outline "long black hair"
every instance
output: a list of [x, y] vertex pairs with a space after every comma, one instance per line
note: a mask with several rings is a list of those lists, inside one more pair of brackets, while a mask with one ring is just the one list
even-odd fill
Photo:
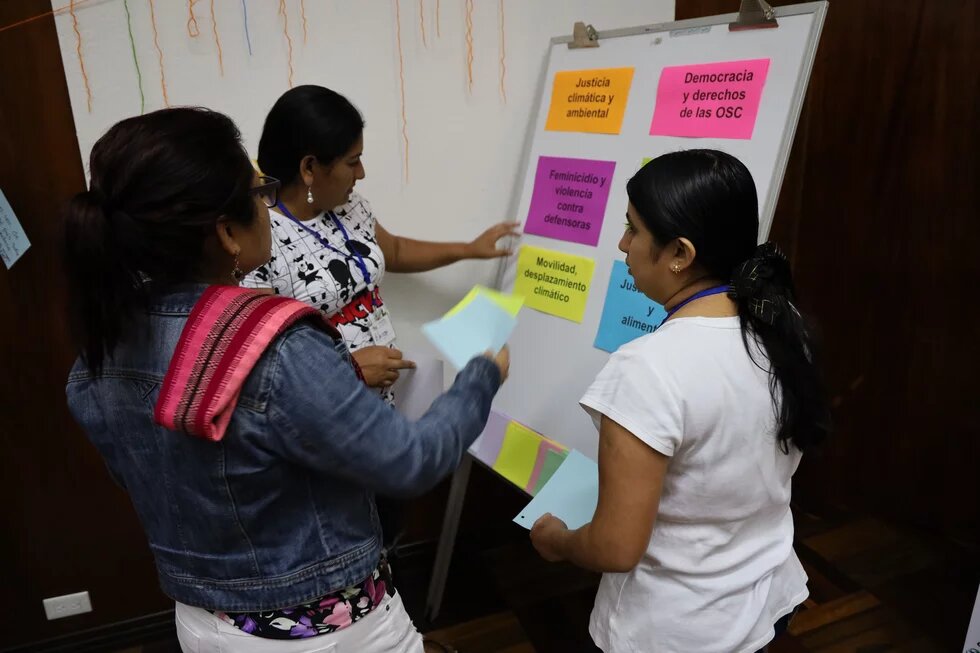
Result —
[[250, 225], [257, 215], [250, 193], [254, 172], [234, 123], [223, 114], [200, 108], [173, 108], [127, 119], [115, 124], [96, 143], [90, 155], [90, 189], [73, 197], [66, 211], [64, 251], [70, 298], [70, 318], [78, 350], [89, 368], [97, 372], [123, 336], [126, 322], [145, 302], [150, 294], [172, 284], [197, 280], [202, 268], [205, 239], [215, 234], [214, 224], [220, 217]]
[[758, 339], [767, 358], [765, 364], [755, 361], [770, 373], [770, 393], [777, 408], [778, 440], [783, 451], [788, 452], [789, 441], [801, 450], [822, 440], [830, 430], [830, 413], [821, 376], [815, 361], [815, 343], [810, 326], [796, 308], [796, 294], [788, 259], [772, 244], [757, 245], [759, 221], [757, 193], [751, 173], [738, 159], [721, 151], [698, 149], [665, 154], [650, 161], [627, 183], [628, 198], [658, 245], [664, 246], [681, 237], [689, 239], [696, 249], [695, 262], [713, 279], [731, 284], [730, 295], [738, 306], [743, 340], [751, 356], [750, 337]]
[[284, 187], [294, 183], [299, 174], [299, 166], [304, 157], [314, 155], [320, 163], [327, 165], [341, 157], [351, 149], [363, 133], [364, 121], [358, 110], [342, 95], [324, 87], [313, 85], [303, 85], [288, 90], [276, 102], [266, 118], [258, 150], [258, 163], [263, 173], [280, 179]]

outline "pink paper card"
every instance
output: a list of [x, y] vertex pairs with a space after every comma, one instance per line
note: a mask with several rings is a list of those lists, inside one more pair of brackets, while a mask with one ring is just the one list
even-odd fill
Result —
[[650, 131], [650, 135], [711, 138], [751, 139], [770, 62], [769, 58], [729, 62], [667, 67], [662, 70], [658, 88], [655, 109]]

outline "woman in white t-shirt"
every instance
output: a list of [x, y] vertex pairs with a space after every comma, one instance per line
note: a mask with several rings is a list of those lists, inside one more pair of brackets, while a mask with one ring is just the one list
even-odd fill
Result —
[[369, 385], [379, 388], [390, 404], [389, 386], [398, 378], [398, 370], [413, 366], [395, 347], [395, 335], [379, 287], [384, 272], [422, 272], [467, 259], [490, 259], [510, 254], [497, 246], [498, 239], [513, 234], [516, 223], [501, 223], [487, 230], [470, 243], [427, 242], [392, 235], [377, 221], [367, 201], [353, 189], [365, 175], [362, 157], [364, 118], [344, 96], [324, 87], [307, 85], [293, 88], [280, 97], [267, 116], [259, 146], [258, 163], [261, 171], [282, 181], [279, 205], [270, 211], [272, 230], [272, 259], [247, 277], [242, 285], [268, 290], [309, 303], [321, 309], [343, 336]]
[[763, 648], [786, 624], [796, 607], [807, 597], [806, 576], [792, 547], [791, 480], [804, 449], [820, 441], [829, 430], [829, 410], [815, 363], [810, 329], [796, 308], [789, 262], [772, 244], [757, 247], [758, 207], [755, 185], [747, 168], [732, 156], [713, 150], [690, 150], [664, 155], [647, 163], [628, 183], [627, 229], [619, 245], [638, 289], [668, 310], [666, 322], [653, 333], [626, 344], [614, 353], [580, 402], [599, 428], [599, 501], [592, 522], [572, 532], [555, 516], [542, 516], [530, 533], [535, 547], [547, 560], [566, 560], [603, 573], [589, 627], [596, 644], [606, 652], [749, 653]]

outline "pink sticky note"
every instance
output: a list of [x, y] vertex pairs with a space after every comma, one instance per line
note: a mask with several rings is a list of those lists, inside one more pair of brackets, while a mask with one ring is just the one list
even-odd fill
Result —
[[533, 192], [524, 232], [551, 238], [594, 246], [598, 242], [616, 162], [541, 156], [538, 161]]
[[470, 453], [476, 458], [488, 466], [493, 466], [499, 454], [507, 426], [510, 422], [511, 418], [491, 410], [486, 425], [482, 433], [470, 448]]
[[542, 440], [533, 470], [526, 488], [527, 492], [533, 494], [534, 490], [537, 485], [546, 460], [548, 451], [561, 452], [567, 450], [562, 446], [547, 440]]
[[769, 58], [695, 65], [666, 67], [662, 71], [659, 83], [654, 114], [650, 130], [650, 135], [714, 138], [751, 139], [770, 62]]

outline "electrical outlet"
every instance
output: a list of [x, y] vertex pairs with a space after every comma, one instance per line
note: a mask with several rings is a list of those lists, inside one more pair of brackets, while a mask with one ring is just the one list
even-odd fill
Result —
[[48, 620], [53, 620], [84, 613], [91, 612], [92, 608], [89, 595], [87, 591], [73, 594], [48, 598], [43, 600], [44, 609]]

